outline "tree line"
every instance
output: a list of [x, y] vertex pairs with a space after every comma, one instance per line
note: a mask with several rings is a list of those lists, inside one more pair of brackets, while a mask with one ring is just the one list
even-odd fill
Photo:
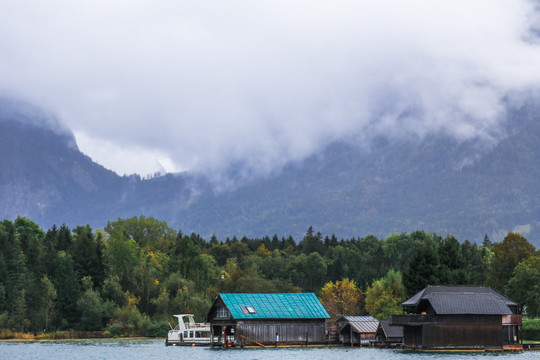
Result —
[[197, 234], [185, 234], [154, 218], [141, 216], [109, 222], [104, 229], [93, 229], [88, 225], [70, 229], [65, 225], [53, 227], [45, 231], [30, 219], [19, 217], [14, 221], [6, 220], [0, 223], [0, 328], [16, 331], [105, 330], [112, 334], [157, 335], [166, 331], [172, 314], [193, 312], [200, 321], [219, 292], [316, 292], [332, 316], [369, 314], [381, 319], [400, 312], [399, 303], [428, 285], [471, 285], [490, 286], [524, 305], [528, 315], [536, 318], [540, 313], [540, 254], [524, 237], [516, 233], [509, 233], [503, 241], [494, 243], [486, 236], [481, 245], [466, 240], [461, 243], [451, 235], [444, 236], [419, 231], [391, 235], [382, 240], [372, 235], [338, 240], [335, 235], [324, 236], [310, 227], [299, 242], [291, 237], [229, 238], [219, 240], [213, 235], [208, 241]]

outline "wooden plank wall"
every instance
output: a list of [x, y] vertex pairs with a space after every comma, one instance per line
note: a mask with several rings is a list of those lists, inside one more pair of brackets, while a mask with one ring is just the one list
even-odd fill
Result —
[[425, 325], [423, 328], [423, 346], [427, 348], [442, 347], [456, 348], [463, 347], [472, 347], [477, 346], [489, 348], [492, 347], [502, 347], [502, 326], [490, 324], [476, 325], [470, 325], [466, 324], [460, 325]]
[[418, 326], [405, 326], [404, 330], [404, 342], [406, 346], [413, 347], [420, 347], [425, 349], [448, 348], [446, 349], [459, 348], [502, 348], [502, 327], [500, 315], [490, 315], [486, 316], [478, 315], [449, 315], [447, 316], [435, 316], [429, 319], [430, 321]]
[[262, 344], [275, 344], [276, 340], [276, 332], [279, 336], [279, 343], [284, 344], [310, 344], [327, 342], [326, 333], [326, 325], [324, 320], [316, 322], [304, 322], [300, 321], [280, 322], [249, 322], [245, 321], [241, 324], [237, 322], [236, 331], [236, 340], [247, 338]]

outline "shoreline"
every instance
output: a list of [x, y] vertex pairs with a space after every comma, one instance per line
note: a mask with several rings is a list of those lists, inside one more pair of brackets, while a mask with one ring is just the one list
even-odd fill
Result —
[[161, 339], [156, 337], [134, 336], [121, 336], [117, 337], [95, 336], [62, 336], [56, 337], [53, 335], [49, 336], [42, 334], [36, 336], [32, 335], [21, 337], [0, 338], [0, 342], [48, 342], [71, 341], [81, 341], [104, 340], [156, 340]]

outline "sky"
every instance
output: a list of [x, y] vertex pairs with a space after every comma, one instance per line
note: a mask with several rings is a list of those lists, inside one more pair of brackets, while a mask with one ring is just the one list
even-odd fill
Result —
[[73, 131], [80, 149], [98, 163], [121, 174], [190, 171], [218, 175], [235, 165], [245, 174], [269, 174], [290, 161], [299, 161], [339, 139], [369, 146], [370, 138], [381, 135], [392, 139], [408, 136], [420, 138], [442, 131], [460, 140], [479, 139], [497, 142], [504, 122], [504, 101], [518, 101], [540, 87], [540, 73], [540, 16], [536, 0], [463, 0], [447, 1], [417, 0], [246, 1], [118, 0], [0, 0], [0, 93], [20, 97], [45, 108]]

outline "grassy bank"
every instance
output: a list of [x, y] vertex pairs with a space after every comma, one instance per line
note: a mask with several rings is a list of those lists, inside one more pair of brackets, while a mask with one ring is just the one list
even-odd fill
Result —
[[20, 332], [8, 329], [0, 329], [0, 340], [13, 340], [28, 341], [43, 340], [82, 339], [122, 338], [163, 338], [168, 334], [169, 326], [165, 321], [147, 321], [137, 328], [124, 324], [124, 327], [119, 323], [110, 324], [104, 331], [72, 331], [26, 332]]
[[59, 340], [74, 340], [97, 339], [107, 339], [111, 338], [120, 339], [143, 339], [149, 337], [137, 336], [113, 336], [106, 331], [66, 331], [44, 332], [33, 333], [17, 332], [9, 330], [0, 330], [0, 341], [36, 341]]
[[27, 333], [23, 332], [17, 332], [10, 330], [0, 330], [0, 340], [25, 340], [29, 341], [36, 340], [49, 340], [72, 339], [86, 339], [105, 338], [107, 337], [104, 331], [96, 331], [92, 332], [86, 331], [66, 331], [44, 332]]

